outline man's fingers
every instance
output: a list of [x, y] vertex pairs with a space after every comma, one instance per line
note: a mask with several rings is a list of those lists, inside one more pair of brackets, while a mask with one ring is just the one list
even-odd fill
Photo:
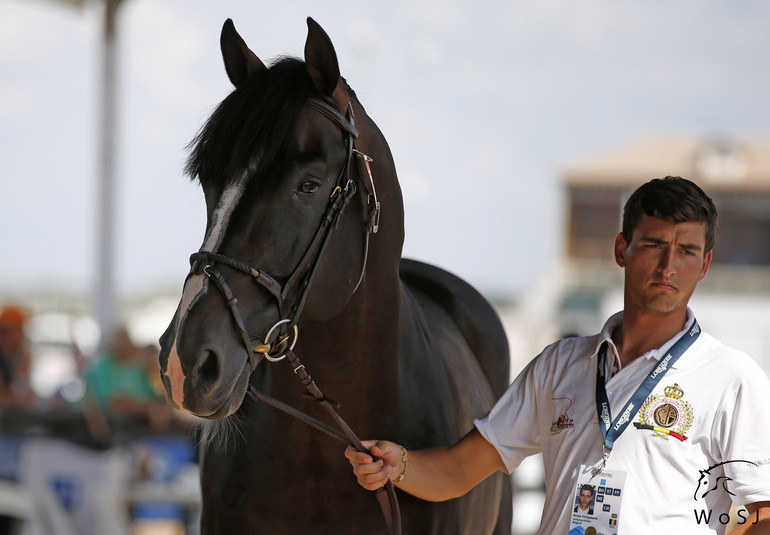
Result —
[[378, 444], [380, 443], [376, 443], [371, 446], [368, 446], [371, 454], [377, 457], [381, 457], [385, 455], [386, 453]]
[[354, 472], [359, 475], [367, 476], [380, 473], [383, 468], [383, 463], [380, 459], [379, 461], [369, 463], [353, 464]]
[[[382, 459], [388, 452], [388, 443], [376, 441], [364, 441], [364, 446], [369, 449], [370, 454], [361, 452], [351, 446], [347, 447], [345, 451], [345, 457], [349, 460], [359, 484], [367, 490], [375, 490], [385, 485], [390, 479], [391, 472], [392, 468]], [[378, 458], [375, 462], [374, 458]]]
[[348, 446], [345, 451], [345, 457], [349, 459], [352, 462], [359, 463], [369, 463], [373, 462], [372, 457], [366, 453], [360, 452], [352, 446]]
[[374, 490], [378, 489], [386, 484], [390, 478], [390, 467], [385, 467], [385, 469], [370, 475], [362, 475], [358, 476], [359, 484], [367, 490]]

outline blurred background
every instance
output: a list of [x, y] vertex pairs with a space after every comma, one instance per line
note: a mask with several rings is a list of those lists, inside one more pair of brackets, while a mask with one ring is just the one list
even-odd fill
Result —
[[[190, 423], [169, 412], [157, 392], [157, 341], [177, 306], [190, 254], [201, 246], [206, 210], [201, 189], [182, 174], [186, 147], [211, 110], [232, 90], [221, 62], [218, 32], [229, 17], [251, 48], [265, 61], [281, 55], [303, 55], [307, 15], [320, 23], [335, 44], [342, 72], [390, 143], [405, 196], [406, 255], [437, 264], [470, 281], [495, 304], [509, 332], [513, 373], [560, 335], [596, 333], [608, 315], [622, 308], [622, 273], [613, 263], [611, 249], [625, 197], [643, 181], [676, 174], [695, 180], [715, 199], [721, 215], [713, 267], [691, 303], [704, 329], [770, 368], [770, 37], [770, 4], [761, 0], [667, 2], [434, 0], [287, 2], [270, 5], [239, 0], [0, 0], [0, 292], [0, 336], [19, 357], [2, 372], [20, 379], [6, 388], [1, 415], [0, 533], [100, 533], [97, 496], [125, 517], [117, 532], [193, 533], [197, 511], [193, 432]], [[515, 472], [514, 533], [535, 533], [542, 505], [542, 469], [535, 458]], [[109, 391], [90, 394], [89, 384], [111, 384]]]

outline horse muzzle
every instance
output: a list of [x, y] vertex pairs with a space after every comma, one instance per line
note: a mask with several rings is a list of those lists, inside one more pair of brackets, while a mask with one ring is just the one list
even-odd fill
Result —
[[249, 377], [259, 359], [244, 359], [244, 348], [239, 344], [232, 347], [188, 340], [182, 342], [178, 339], [162, 345], [160, 358], [161, 364], [161, 376], [170, 404], [176, 408], [200, 417], [210, 419], [222, 418], [230, 415], [239, 408], [246, 394]]

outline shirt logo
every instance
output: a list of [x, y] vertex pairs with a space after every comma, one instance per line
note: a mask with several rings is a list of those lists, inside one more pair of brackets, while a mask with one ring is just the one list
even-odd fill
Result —
[[639, 422], [633, 422], [636, 429], [653, 431], [652, 436], [662, 438], [667, 441], [670, 436], [682, 442], [688, 438], [685, 434], [692, 425], [694, 418], [692, 406], [682, 399], [684, 392], [677, 383], [664, 388], [665, 395], [650, 395], [639, 410]]
[[551, 431], [551, 435], [556, 435], [567, 429], [571, 428], [575, 425], [573, 419], [569, 417], [568, 412], [572, 404], [572, 399], [566, 397], [562, 398], [553, 398], [552, 401], [554, 404], [554, 413], [559, 415], [552, 422]]

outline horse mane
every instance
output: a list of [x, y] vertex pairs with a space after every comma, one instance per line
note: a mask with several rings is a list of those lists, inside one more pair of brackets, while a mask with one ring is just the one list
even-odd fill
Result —
[[[305, 102], [315, 89], [304, 63], [300, 58], [283, 56], [274, 61], [269, 68], [257, 73], [244, 86], [234, 89], [217, 107], [187, 147], [189, 151], [185, 172], [193, 180], [198, 179], [202, 184], [216, 188], [223, 188], [246, 168], [258, 176], [263, 176], [273, 162], [283, 154], [289, 144], [285, 142], [293, 137], [294, 130]], [[355, 99], [355, 93], [348, 87], [348, 93]]]

